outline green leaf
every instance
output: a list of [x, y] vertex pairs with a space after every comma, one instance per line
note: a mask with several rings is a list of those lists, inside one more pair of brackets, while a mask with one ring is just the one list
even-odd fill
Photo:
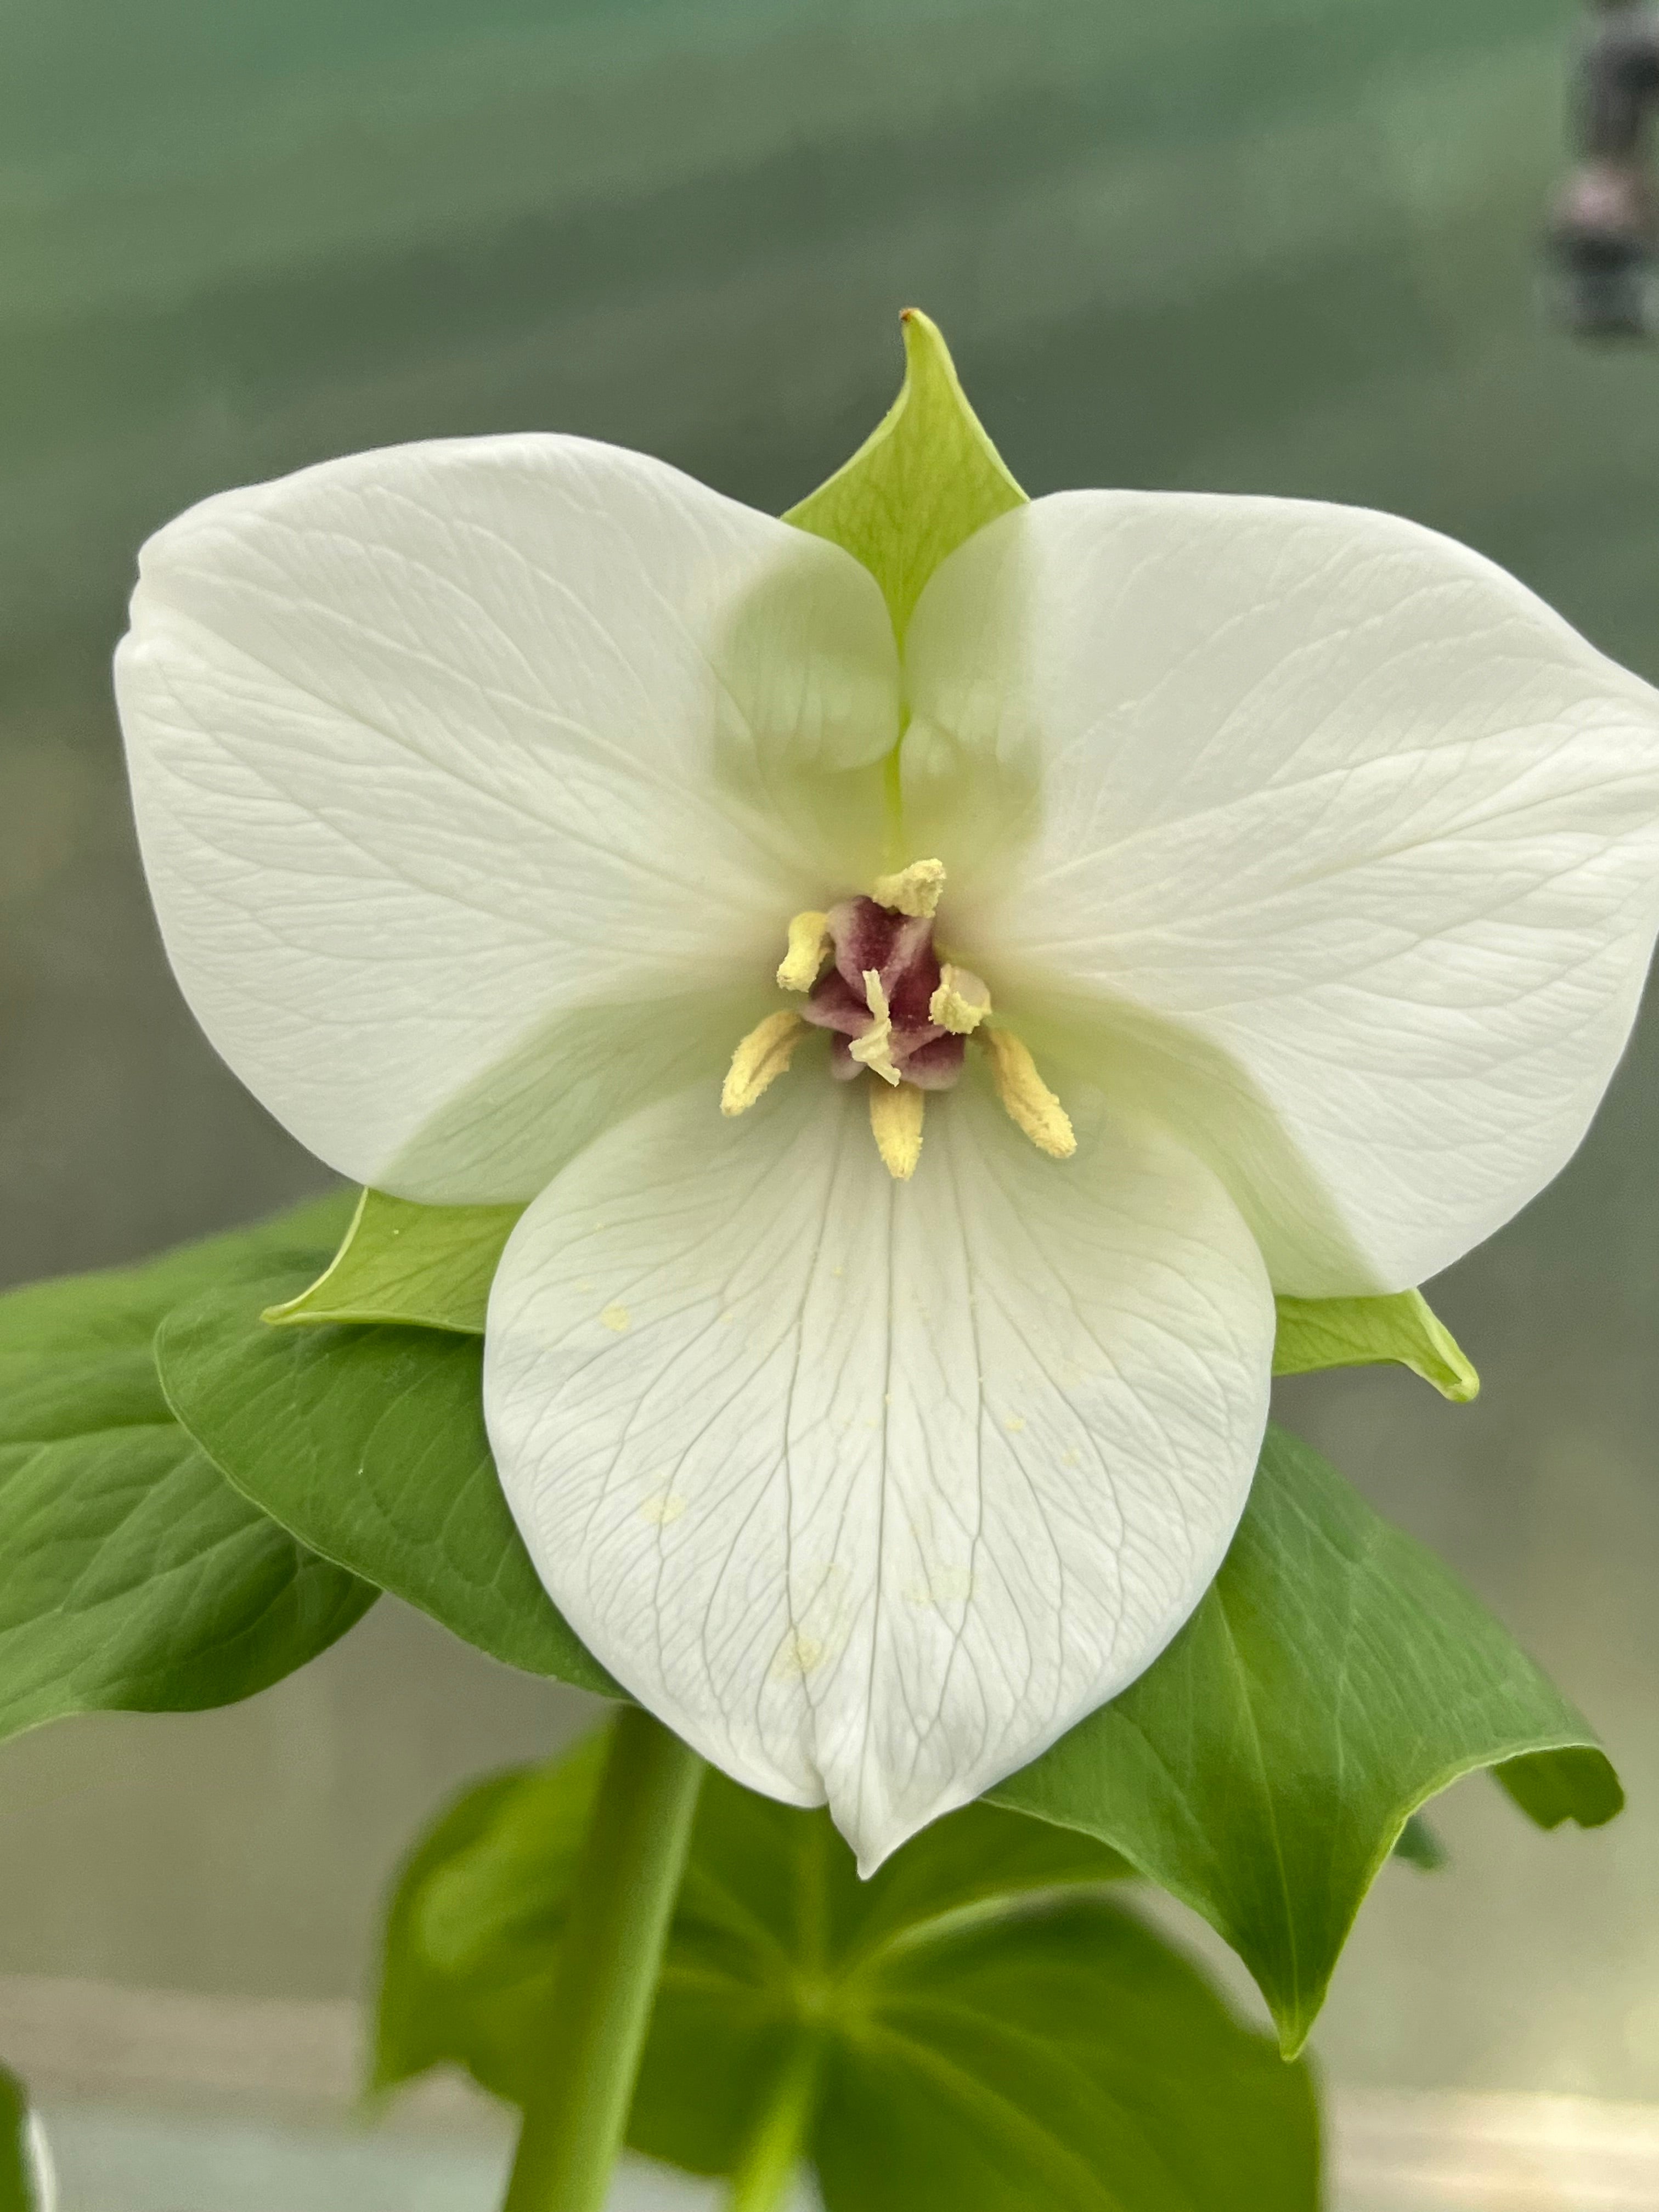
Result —
[[0, 2064], [0, 2212], [46, 2212], [52, 2189], [45, 2170], [46, 2160], [45, 2141], [37, 2120], [32, 2118], [27, 2097], [21, 2081], [4, 2066]]
[[136, 1268], [64, 1279], [11, 1292], [0, 1300], [0, 1736], [65, 1714], [97, 1710], [191, 1710], [240, 1700], [305, 1664], [356, 1623], [377, 1594], [373, 1588], [308, 1552], [233, 1490], [172, 1416], [157, 1380], [151, 1346], [157, 1324], [171, 1306], [230, 1268], [285, 1253], [308, 1267], [337, 1235], [343, 1206], [332, 1200], [268, 1224], [186, 1248]]
[[880, 584], [901, 643], [914, 607], [930, 576], [950, 553], [982, 526], [1027, 501], [969, 406], [939, 331], [926, 315], [914, 308], [903, 312], [906, 374], [897, 399], [875, 431], [842, 468], [783, 517], [786, 521], [843, 547], [870, 569]]
[[522, 1206], [433, 1206], [398, 1199], [372, 1189], [364, 1189], [340, 1248], [323, 1273], [297, 1297], [269, 1310], [263, 1319], [273, 1324], [334, 1322], [398, 1323], [483, 1335], [490, 1285], [507, 1240], [524, 1210]]
[[1479, 1376], [1449, 1332], [1416, 1289], [1385, 1297], [1308, 1300], [1279, 1297], [1273, 1363], [1275, 1375], [1291, 1375], [1343, 1366], [1395, 1363], [1412, 1370], [1455, 1404], [1472, 1401], [1480, 1391]]
[[1623, 1802], [1616, 1778], [1588, 1726], [1508, 1635], [1425, 1548], [1379, 1519], [1325, 1462], [1285, 1431], [1270, 1427], [1248, 1509], [1219, 1576], [1181, 1634], [1148, 1673], [993, 1794], [994, 1802], [1081, 1828], [1114, 1845], [1140, 1871], [1201, 1913], [1243, 1958], [1273, 2012], [1287, 2053], [1304, 2044], [1360, 1904], [1412, 1812], [1463, 1773], [1493, 1765], [1528, 1811], [1595, 1826]]
[[1600, 1750], [1569, 1747], [1506, 1760], [1495, 1769], [1496, 1778], [1519, 1808], [1539, 1826], [1550, 1831], [1569, 1820], [1585, 1828], [1604, 1825], [1623, 1809], [1625, 1796], [1613, 1767]]
[[[1123, 1863], [1088, 1837], [979, 1804], [947, 1817], [908, 1844], [866, 1885], [824, 1814], [787, 1808], [708, 1777], [629, 2129], [635, 2147], [697, 2172], [732, 2173], [775, 2115], [799, 2106], [799, 2149], [815, 2165], [828, 2212], [1222, 2212], [1243, 2203], [1308, 2212], [1318, 2203], [1316, 2128], [1310, 2077], [1237, 2022], [1192, 1966], [1111, 1898]], [[382, 2088], [451, 2061], [512, 2102], [534, 2094], [535, 2026], [548, 2001], [570, 1875], [597, 1779], [599, 1746], [588, 1744], [558, 1765], [499, 1777], [471, 1792], [438, 1823], [404, 1869], [389, 1915], [374, 2068]]]
[[1425, 1872], [1439, 1871], [1448, 1863], [1448, 1854], [1437, 1832], [1420, 1814], [1413, 1814], [1407, 1819], [1393, 1846], [1392, 1856]]
[[508, 1664], [615, 1696], [617, 1689], [555, 1609], [535, 1573], [502, 1495], [483, 1426], [481, 1384], [483, 1346], [477, 1337], [385, 1326], [268, 1327], [261, 1311], [292, 1301], [316, 1271], [269, 1267], [228, 1279], [168, 1316], [155, 1341], [162, 1386], [176, 1417], [236, 1489], [314, 1551], [427, 1612], [461, 1638]]

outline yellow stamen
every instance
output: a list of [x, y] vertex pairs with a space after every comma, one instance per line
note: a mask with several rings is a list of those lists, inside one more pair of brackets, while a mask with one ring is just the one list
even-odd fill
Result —
[[1077, 1148], [1072, 1123], [1057, 1097], [1041, 1079], [1029, 1049], [1012, 1031], [995, 1026], [982, 1033], [999, 1099], [1014, 1122], [1038, 1149], [1058, 1159], [1070, 1157]]
[[850, 1055], [890, 1085], [897, 1085], [901, 1079], [890, 1054], [891, 1021], [889, 1005], [878, 969], [863, 970], [867, 1005], [873, 1018], [869, 1028], [849, 1044]]
[[881, 1159], [894, 1180], [908, 1180], [915, 1173], [921, 1150], [926, 1093], [915, 1085], [902, 1083], [893, 1089], [877, 1085], [869, 1094], [871, 1127]]
[[897, 873], [877, 878], [871, 895], [878, 905], [915, 919], [931, 918], [936, 914], [945, 884], [945, 867], [938, 859], [916, 860]]
[[808, 1026], [800, 1016], [790, 1010], [781, 1010], [767, 1016], [738, 1042], [722, 1088], [720, 1104], [722, 1113], [732, 1117], [750, 1109], [776, 1079], [785, 1073]]
[[941, 967], [941, 982], [930, 999], [929, 1019], [952, 1034], [966, 1036], [973, 1033], [991, 1010], [990, 992], [981, 979], [972, 972], [945, 962]]
[[776, 981], [782, 989], [803, 994], [811, 991], [832, 945], [825, 914], [807, 910], [793, 916], [788, 925], [787, 954], [776, 970]]

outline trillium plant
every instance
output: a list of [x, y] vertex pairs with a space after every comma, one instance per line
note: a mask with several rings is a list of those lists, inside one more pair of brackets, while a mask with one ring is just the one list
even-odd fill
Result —
[[[560, 1762], [488, 1778], [444, 1815], [408, 1861], [387, 1919], [374, 2070], [381, 2087], [448, 2062], [522, 2111], [512, 2212], [590, 2212], [623, 2143], [726, 2183], [734, 2208], [780, 2206], [807, 2169], [831, 2212], [1043, 2206], [1158, 2212], [1321, 2201], [1306, 2038], [1356, 1910], [1389, 1854], [1433, 1863], [1424, 1801], [1480, 1767], [1544, 1826], [1610, 1818], [1620, 1788], [1587, 1724], [1451, 1577], [1267, 1416], [1273, 1374], [1389, 1361], [1463, 1401], [1475, 1374], [1418, 1290], [1536, 1194], [1579, 1143], [1628, 1037], [1659, 920], [1659, 700], [1488, 561], [1388, 515], [1275, 499], [1083, 490], [1028, 501], [980, 428], [933, 325], [910, 313], [900, 398], [863, 449], [781, 520], [752, 512], [649, 457], [556, 434], [430, 442], [360, 455], [205, 501], [149, 543], [115, 675], [144, 861], [173, 971], [210, 1039], [258, 1100], [357, 1193], [122, 1273], [15, 1292], [3, 1306], [1, 1718], [227, 1702], [302, 1664], [391, 1590], [499, 1659], [613, 1699], [609, 1729]], [[1209, 1920], [1255, 1977], [1277, 2039], [1243, 2019], [1137, 1908], [1152, 1884]]]

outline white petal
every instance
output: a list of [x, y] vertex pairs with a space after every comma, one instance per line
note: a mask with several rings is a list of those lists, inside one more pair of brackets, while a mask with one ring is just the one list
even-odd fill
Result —
[[[907, 787], [919, 845], [953, 863], [952, 950], [987, 977], [999, 1007], [1024, 993], [1032, 1041], [1054, 1057], [1080, 1049], [1098, 1079], [1170, 1121], [1222, 1170], [1266, 1249], [1278, 1288], [1311, 1296], [1405, 1287], [1430, 1275], [1501, 1224], [1559, 1169], [1581, 1139], [1628, 1036], [1659, 915], [1659, 696], [1595, 652], [1521, 585], [1467, 549], [1395, 518], [1318, 505], [1255, 499], [1081, 492], [1039, 501], [995, 523], [954, 555], [928, 587], [909, 630], [908, 672], [918, 718], [906, 743]], [[961, 805], [997, 817], [1001, 866], [987, 866]]]
[[789, 1802], [828, 1802], [867, 1871], [924, 1822], [981, 1793], [1146, 1668], [1211, 1581], [1244, 1502], [1266, 1415], [1273, 1314], [1261, 1258], [1219, 1182], [1182, 1147], [1080, 1103], [1079, 1155], [1061, 1164], [1035, 1152], [972, 1077], [931, 1105], [916, 1177], [896, 1184], [877, 1158], [863, 1092], [801, 1061], [751, 1115], [725, 1123], [702, 1093], [659, 1103], [600, 1140], [562, 1173], [515, 1230], [495, 1282], [486, 1333], [485, 1409], [507, 1494], [541, 1575], [567, 1617], [625, 1686], [729, 1774]]
[[[896, 736], [896, 648], [875, 580], [842, 550], [741, 507], [650, 459], [568, 437], [524, 436], [420, 445], [365, 454], [205, 501], [149, 542], [116, 674], [145, 861], [173, 964], [209, 1036], [253, 1091], [305, 1143], [343, 1172], [422, 1200], [527, 1198], [592, 1128], [698, 1065], [717, 1073], [743, 1016], [728, 1004], [660, 1019], [654, 1002], [770, 986], [788, 915], [840, 895], [876, 861], [880, 768]], [[635, 1006], [620, 1051], [595, 1009]]]

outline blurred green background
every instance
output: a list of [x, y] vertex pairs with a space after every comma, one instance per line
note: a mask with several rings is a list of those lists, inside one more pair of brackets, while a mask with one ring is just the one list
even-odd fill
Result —
[[[138, 541], [168, 514], [209, 490], [379, 441], [538, 425], [641, 446], [763, 507], [789, 504], [852, 449], [896, 384], [898, 308], [914, 300], [941, 321], [981, 413], [1028, 489], [1112, 483], [1311, 495], [1393, 507], [1464, 538], [1514, 569], [1613, 654], [1659, 678], [1659, 349], [1588, 350], [1547, 326], [1537, 241], [1559, 168], [1569, 5], [1547, 0], [0, 0], [0, 1274], [9, 1280], [118, 1259], [275, 1206], [325, 1179], [214, 1062], [169, 983], [132, 849], [106, 672]], [[1455, 1863], [1433, 1879], [1390, 1869], [1366, 1913], [1319, 2041], [1331, 2070], [1352, 2081], [1659, 2094], [1659, 1028], [1649, 1022], [1583, 1153], [1554, 1189], [1436, 1293], [1487, 1380], [1480, 1404], [1455, 1412], [1405, 1378], [1370, 1373], [1297, 1385], [1283, 1409], [1395, 1516], [1443, 1549], [1601, 1725], [1632, 1787], [1627, 1818], [1599, 1836], [1537, 1836], [1486, 1785], [1465, 1784], [1437, 1814]], [[362, 1985], [378, 1891], [409, 1831], [461, 1777], [553, 1745], [584, 1721], [581, 1700], [494, 1668], [388, 1603], [318, 1666], [238, 1711], [63, 1724], [0, 1753], [0, 1969], [230, 1991], [331, 1996]]]

